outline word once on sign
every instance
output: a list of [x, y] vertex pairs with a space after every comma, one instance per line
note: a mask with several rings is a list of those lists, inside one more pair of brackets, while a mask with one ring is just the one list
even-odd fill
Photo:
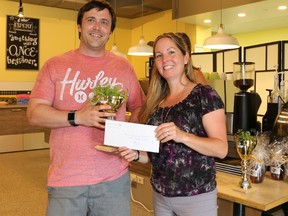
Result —
[[6, 69], [17, 69], [38, 70], [39, 68], [39, 19], [29, 18], [20, 18], [16, 16], [11, 16], [7, 15], [7, 31], [6, 62]]

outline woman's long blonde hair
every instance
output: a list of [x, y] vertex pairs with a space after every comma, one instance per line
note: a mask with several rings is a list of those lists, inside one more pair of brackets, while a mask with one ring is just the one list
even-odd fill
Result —
[[[140, 113], [139, 118], [141, 123], [146, 123], [148, 119], [148, 118], [157, 108], [160, 103], [166, 98], [170, 91], [167, 81], [161, 76], [155, 64], [154, 62], [151, 74], [151, 78], [147, 94], [147, 99], [145, 104], [142, 108], [142, 110]], [[153, 50], [153, 56], [155, 60], [155, 47], [158, 41], [163, 38], [168, 38], [172, 40], [176, 45], [184, 56], [188, 52], [189, 52], [186, 44], [183, 39], [179, 35], [172, 33], [165, 33], [163, 34], [158, 36], [155, 41], [154, 43]], [[184, 68], [186, 78], [192, 82], [195, 82], [196, 79], [193, 71], [191, 58], [189, 58], [189, 60], [187, 64], [186, 64]]]

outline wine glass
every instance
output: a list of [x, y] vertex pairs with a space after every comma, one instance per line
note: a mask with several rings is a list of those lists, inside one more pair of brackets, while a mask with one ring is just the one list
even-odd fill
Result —
[[[98, 105], [108, 105], [112, 108], [105, 111], [111, 113], [116, 113], [125, 101], [125, 97], [123, 96], [119, 96], [120, 95], [116, 96], [100, 96]], [[115, 120], [115, 116], [110, 116], [106, 118], [108, 119]]]

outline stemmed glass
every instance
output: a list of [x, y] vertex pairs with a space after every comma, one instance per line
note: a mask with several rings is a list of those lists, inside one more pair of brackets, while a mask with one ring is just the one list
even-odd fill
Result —
[[[112, 86], [109, 84], [104, 86], [98, 85], [96, 85], [93, 90], [94, 95], [92, 99], [91, 97], [90, 103], [93, 105], [102, 105], [106, 104], [112, 107], [110, 109], [105, 112], [116, 113], [122, 105], [128, 98], [128, 93], [124, 88], [116, 86]], [[110, 117], [106, 117], [109, 119], [115, 120], [115, 119], [114, 115]]]
[[239, 130], [234, 136], [237, 152], [241, 159], [242, 173], [242, 179], [240, 182], [240, 187], [246, 190], [247, 189], [251, 188], [251, 182], [249, 177], [248, 176], [248, 161], [250, 156], [252, 152], [256, 146], [257, 145], [257, 141], [256, 136], [252, 136], [249, 131], [245, 131]]
[[[125, 97], [121, 96], [97, 96], [95, 97], [99, 97], [99, 101], [97, 105], [102, 105], [106, 104], [112, 107], [112, 108], [105, 111], [111, 113], [116, 113], [125, 101], [126, 100]], [[108, 119], [115, 120], [115, 116], [110, 116], [106, 118]]]

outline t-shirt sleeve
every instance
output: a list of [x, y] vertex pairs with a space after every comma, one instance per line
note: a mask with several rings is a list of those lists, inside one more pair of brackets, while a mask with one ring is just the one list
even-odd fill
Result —
[[30, 98], [39, 98], [51, 101], [53, 101], [54, 95], [54, 85], [52, 80], [50, 76], [50, 72], [49, 70], [51, 62], [49, 61], [47, 61], [43, 66], [40, 71], [37, 77], [37, 79], [33, 88]]

